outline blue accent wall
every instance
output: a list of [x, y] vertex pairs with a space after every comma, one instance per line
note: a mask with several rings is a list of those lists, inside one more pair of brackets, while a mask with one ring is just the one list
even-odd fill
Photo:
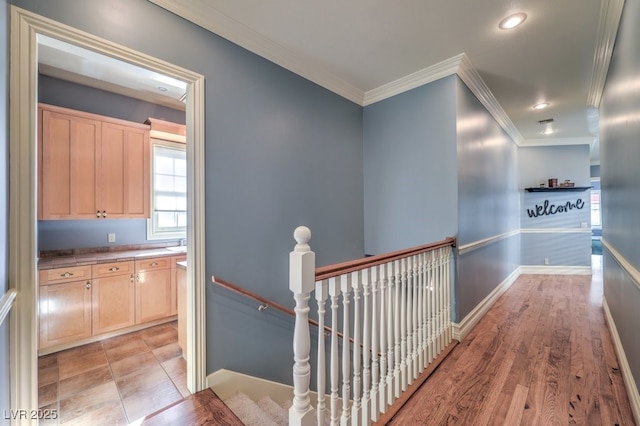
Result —
[[[243, 49], [144, 0], [85, 0], [52, 0], [46, 1], [14, 0], [13, 4], [147, 54], [203, 74], [206, 81], [205, 152], [206, 256], [207, 292], [207, 372], [225, 368], [286, 383], [291, 383], [293, 326], [276, 326], [257, 314], [255, 304], [239, 300], [210, 284], [209, 277], [215, 274], [287, 306], [294, 306], [288, 288], [288, 254], [294, 246], [293, 231], [297, 225], [308, 225], [313, 233], [312, 244], [319, 266], [363, 256], [363, 185], [362, 108], [313, 83]], [[261, 363], [255, 363], [255, 353], [263, 354]], [[272, 327], [280, 327], [279, 333], [272, 332]]]
[[[524, 189], [530, 187], [548, 186], [548, 179], [557, 178], [559, 183], [568, 180], [574, 182], [575, 186], [587, 187], [591, 186], [590, 175], [590, 153], [588, 145], [574, 145], [570, 146], [526, 147], [520, 149], [519, 163], [522, 204], [521, 215], [521, 227], [523, 231], [521, 238], [522, 265], [543, 266], [546, 258], [549, 266], [580, 266], [591, 267], [590, 197], [590, 190], [579, 192], [525, 192]], [[575, 208], [549, 215], [530, 216], [529, 211], [536, 212], [536, 206], [544, 206], [546, 202], [556, 210], [559, 205], [564, 207], [569, 203], [583, 208]]]
[[[2, 297], [9, 288], [8, 265], [8, 215], [8, 199], [9, 195], [8, 184], [9, 162], [8, 145], [8, 92], [9, 36], [9, 23], [8, 4], [6, 0], [0, 0], [0, 55], [5, 65], [0, 68], [0, 191], [0, 297]], [[5, 414], [10, 408], [10, 374], [9, 317], [0, 326], [0, 413]], [[10, 422], [3, 414], [0, 418], [0, 424], [9, 426]]]
[[365, 253], [373, 255], [425, 244], [457, 235], [457, 206], [455, 108], [455, 76], [450, 76], [379, 102], [364, 108], [364, 193]]
[[[42, 75], [40, 75], [38, 81], [38, 98], [40, 102], [139, 123], [143, 123], [149, 117], [157, 118], [181, 124], [185, 124], [185, 112], [124, 96]], [[161, 240], [147, 241], [147, 225], [145, 219], [126, 219], [110, 220], [50, 220], [38, 222], [38, 251], [144, 244], [151, 242], [160, 242]], [[116, 243], [108, 243], [107, 238], [109, 233], [116, 233]]]
[[640, 284], [631, 278], [631, 272], [640, 270], [640, 200], [638, 189], [640, 185], [640, 169], [637, 162], [640, 155], [640, 93], [638, 89], [638, 70], [640, 66], [638, 43], [640, 36], [640, 2], [628, 0], [625, 4], [600, 108], [600, 156], [602, 196], [603, 238], [613, 248], [630, 264], [630, 272], [622, 267], [604, 247], [604, 294], [609, 307], [634, 378], [636, 387], [640, 388], [640, 342], [637, 335], [640, 324]]
[[[518, 184], [518, 147], [462, 81], [456, 78], [456, 110], [458, 205], [458, 247], [464, 245], [518, 230], [520, 226], [520, 198]], [[456, 298], [454, 321], [459, 322], [467, 315], [499, 285], [520, 266], [520, 239], [517, 234], [510, 237], [501, 239], [486, 246], [460, 254], [458, 258], [458, 273], [455, 290]]]

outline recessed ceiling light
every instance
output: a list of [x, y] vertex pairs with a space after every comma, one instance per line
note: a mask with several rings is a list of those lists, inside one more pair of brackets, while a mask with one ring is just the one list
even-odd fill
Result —
[[169, 90], [166, 87], [162, 86], [157, 86], [157, 90], [161, 92], [166, 92]]
[[547, 135], [555, 133], [555, 130], [549, 126], [542, 132], [543, 135]]
[[499, 24], [500, 28], [505, 30], [514, 28], [518, 26], [524, 22], [527, 16], [525, 13], [517, 13], [504, 18]]
[[544, 102], [540, 103], [534, 104], [532, 108], [536, 110], [541, 110], [546, 108], [551, 104], [548, 102]]

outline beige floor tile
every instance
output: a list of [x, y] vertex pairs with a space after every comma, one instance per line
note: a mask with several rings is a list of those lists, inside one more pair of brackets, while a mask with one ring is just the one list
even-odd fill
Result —
[[100, 342], [98, 342], [65, 351], [59, 353], [58, 359], [59, 377], [60, 380], [89, 371], [101, 366], [107, 365], [107, 361], [105, 353]]
[[124, 341], [118, 345], [111, 346], [109, 345], [105, 345], [105, 350], [108, 361], [111, 363], [136, 355], [150, 351], [149, 347], [146, 344], [143, 339], [139, 337], [135, 337]]
[[113, 379], [109, 366], [105, 365], [89, 371], [61, 380], [59, 384], [59, 399], [63, 400], [81, 392], [85, 392], [94, 387], [114, 380]]
[[182, 357], [182, 351], [179, 345], [174, 340], [174, 342], [157, 348], [152, 351], [155, 356], [161, 363], [174, 358]]
[[157, 384], [147, 392], [143, 393], [139, 393], [128, 397], [123, 397], [123, 402], [129, 421], [133, 422], [142, 417], [148, 415], [173, 403], [183, 398], [170, 380]]
[[54, 403], [58, 401], [58, 389], [59, 385], [57, 381], [43, 386], [38, 387], [38, 406], [40, 407]]
[[151, 352], [146, 352], [126, 358], [120, 360], [112, 363], [110, 365], [113, 376], [115, 380], [150, 366], [159, 365], [158, 361]]
[[178, 375], [182, 374], [186, 374], [187, 369], [187, 365], [186, 361], [182, 356], [178, 356], [167, 360], [161, 363], [162, 366], [165, 370], [169, 376], [172, 379]]
[[60, 424], [64, 423], [70, 420], [78, 418], [92, 412], [108, 407], [112, 407], [120, 403], [120, 397], [115, 382], [111, 381], [91, 388], [84, 392], [78, 393], [70, 397], [60, 401]]
[[155, 365], [151, 365], [133, 372], [116, 380], [119, 392], [122, 398], [132, 395], [147, 393], [158, 384], [164, 382], [171, 380], [159, 364], [156, 363]]

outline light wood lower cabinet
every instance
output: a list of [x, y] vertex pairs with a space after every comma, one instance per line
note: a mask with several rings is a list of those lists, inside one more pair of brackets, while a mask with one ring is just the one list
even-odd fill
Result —
[[135, 290], [134, 261], [116, 262], [93, 265], [92, 270], [93, 281], [92, 298], [92, 331], [93, 335], [104, 333], [135, 325]]
[[136, 323], [143, 323], [171, 315], [172, 290], [171, 279], [171, 257], [158, 258], [141, 260], [136, 260]]
[[39, 317], [40, 321], [39, 332], [39, 347], [47, 347], [70, 342], [91, 336], [91, 308], [92, 304], [91, 297], [92, 293], [91, 270], [89, 266], [74, 267], [39, 271]]
[[171, 262], [171, 294], [172, 298], [171, 305], [171, 315], [178, 315], [178, 300], [177, 293], [178, 279], [179, 269], [177, 266], [177, 262], [183, 262], [187, 260], [187, 256], [186, 255], [173, 256]]
[[136, 325], [177, 315], [177, 310], [172, 308], [177, 301], [175, 280], [174, 255], [133, 261], [123, 261], [65, 268], [48, 269], [39, 271], [39, 350], [61, 345], [69, 345], [101, 334], [114, 332]]

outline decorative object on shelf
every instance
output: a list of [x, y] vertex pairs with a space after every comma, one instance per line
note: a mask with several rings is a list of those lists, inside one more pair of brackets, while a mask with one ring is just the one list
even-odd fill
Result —
[[567, 179], [563, 182], [559, 184], [559, 187], [567, 188], [568, 187], [575, 187], [575, 183], [574, 183]]
[[558, 185], [557, 178], [551, 178], [549, 179], [548, 180], [548, 186], [551, 188], [557, 187]]
[[536, 204], [533, 209], [527, 209], [527, 213], [530, 218], [548, 215], [548, 216], [553, 215], [560, 213], [568, 212], [574, 209], [580, 210], [584, 208], [585, 203], [582, 199], [578, 198], [575, 202], [568, 201], [565, 203], [557, 204], [552, 204], [549, 200], [545, 200], [543, 204], [541, 205]]

